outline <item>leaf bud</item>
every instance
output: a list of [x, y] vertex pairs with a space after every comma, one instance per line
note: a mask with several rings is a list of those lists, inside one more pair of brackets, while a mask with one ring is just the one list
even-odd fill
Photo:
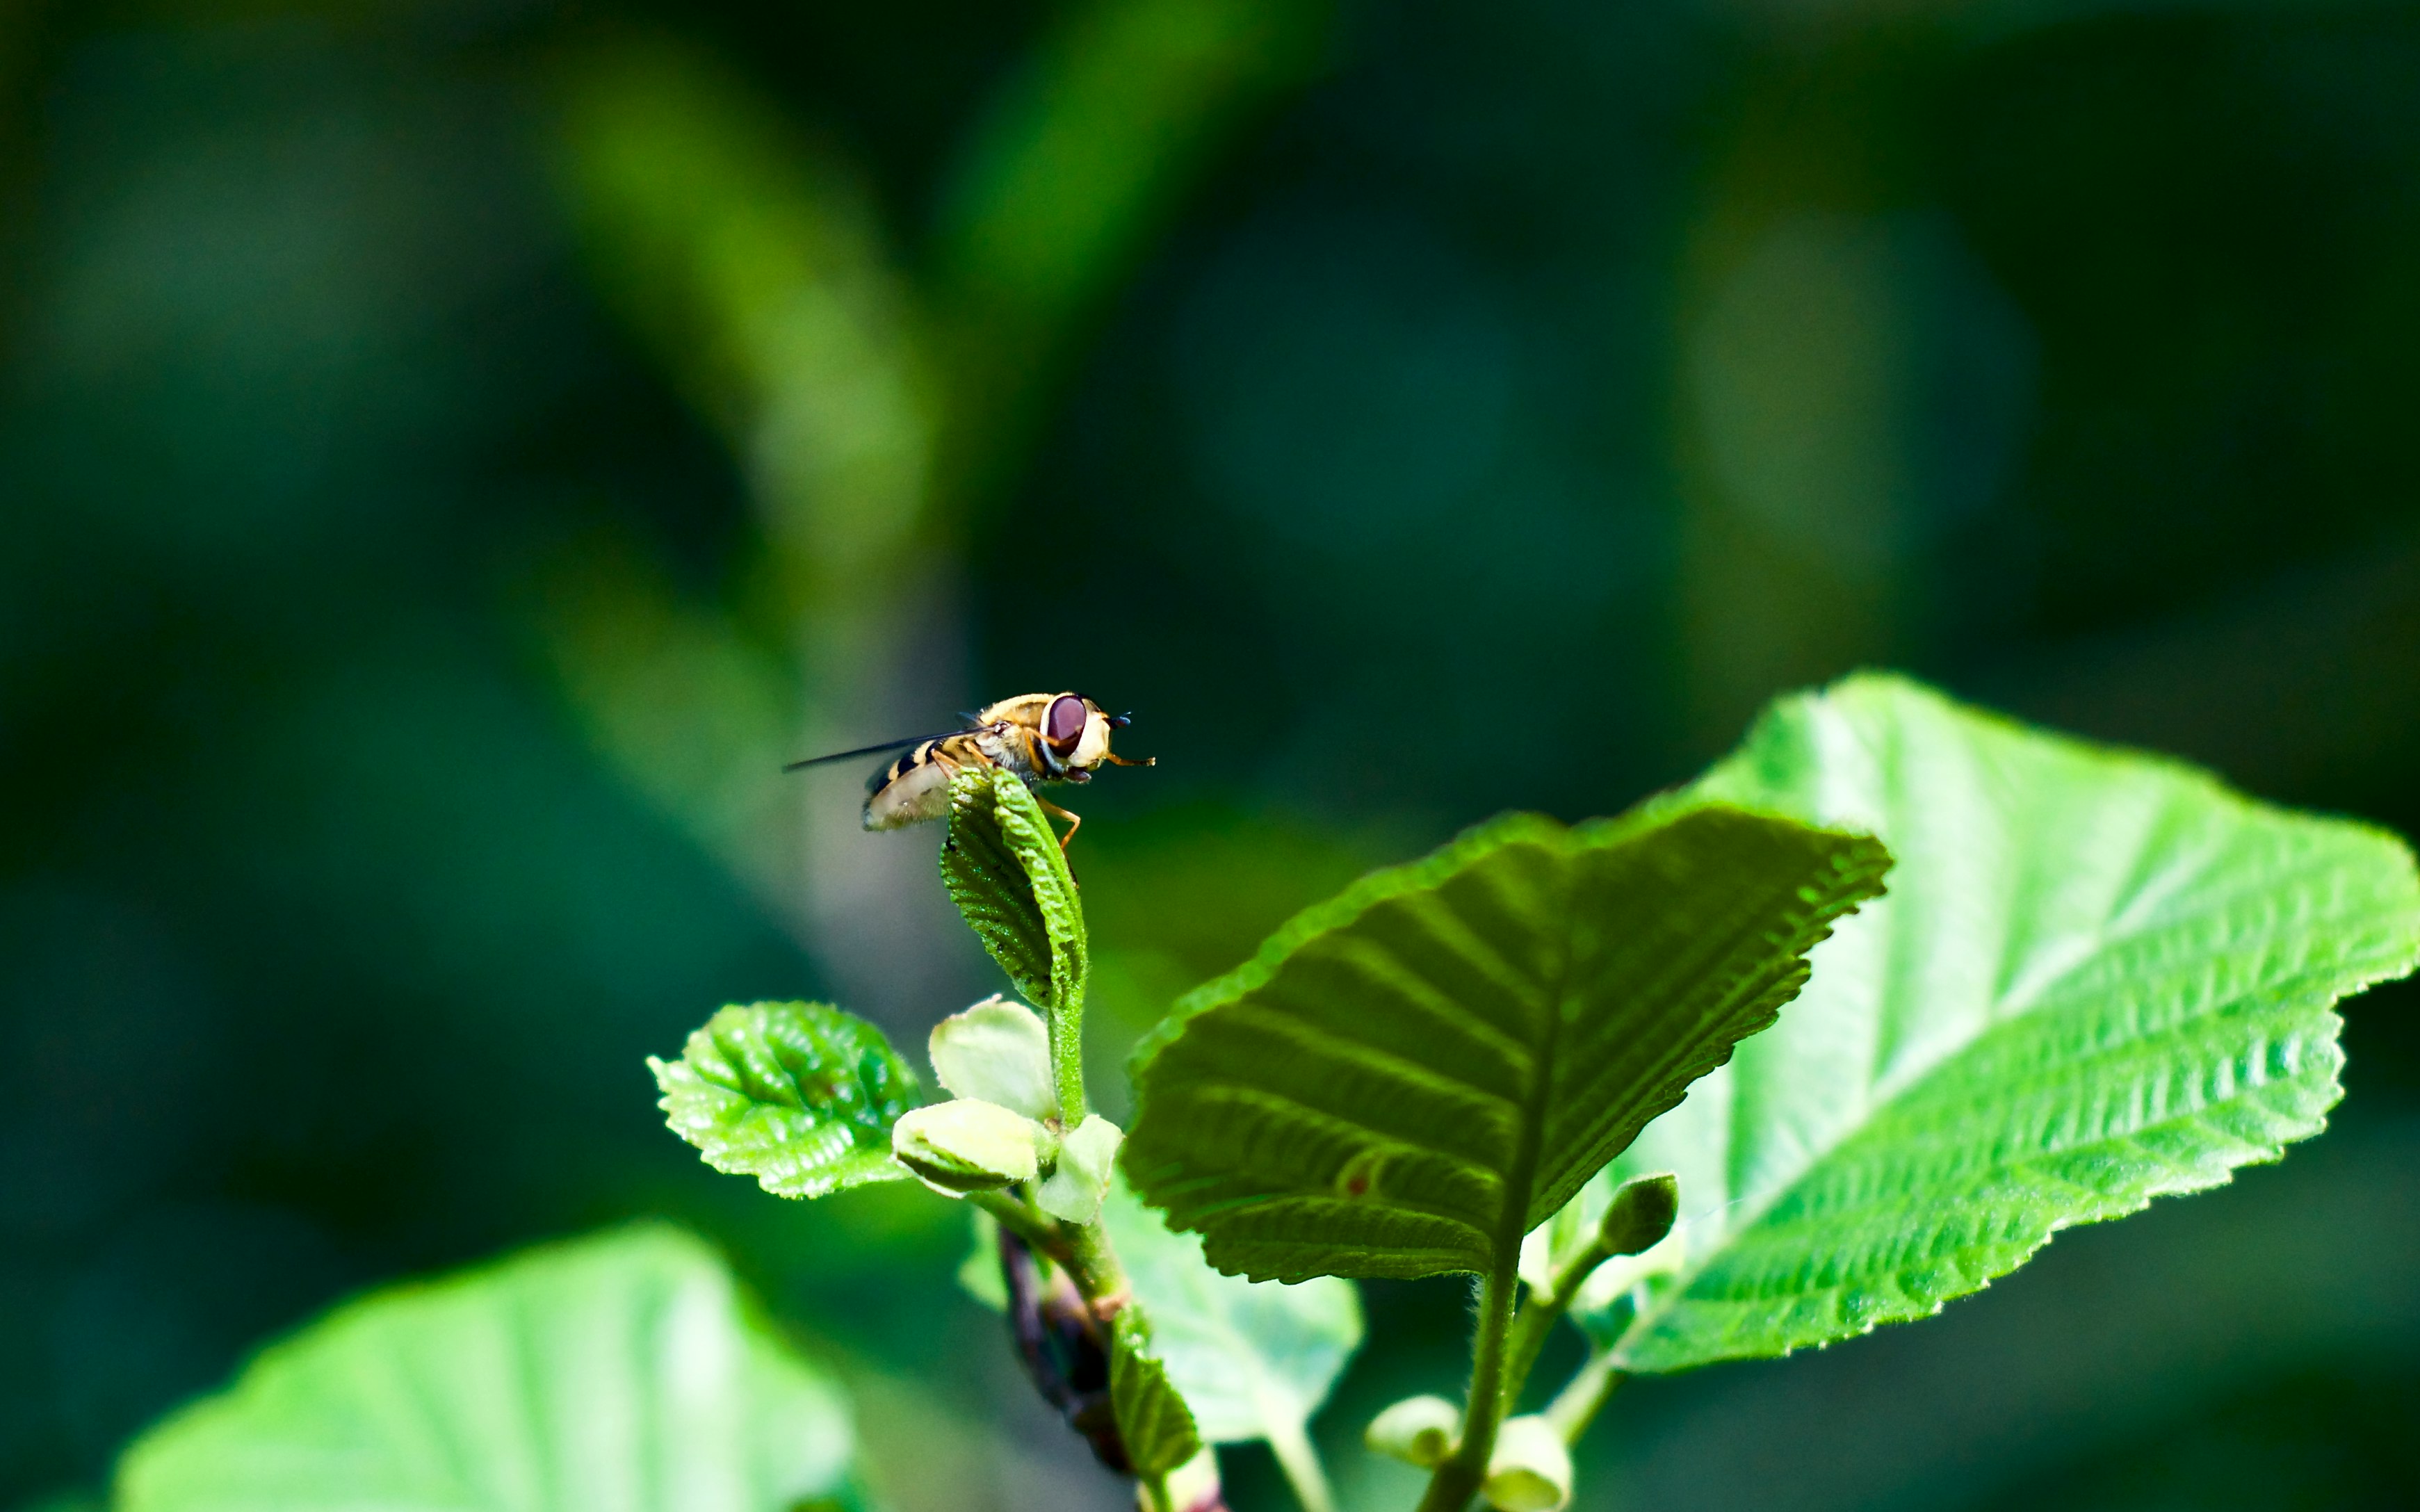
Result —
[[1677, 1178], [1669, 1173], [1659, 1173], [1630, 1180], [1616, 1192], [1600, 1225], [1600, 1234], [1606, 1253], [1618, 1257], [1640, 1255], [1661, 1242], [1671, 1230], [1677, 1216], [1678, 1192]]
[[956, 1097], [992, 1103], [1037, 1120], [1056, 1113], [1056, 1093], [1047, 1026], [1032, 1009], [996, 995], [941, 1021], [930, 1033], [927, 1051], [940, 1084]]
[[1559, 1429], [1546, 1417], [1535, 1414], [1511, 1418], [1500, 1427], [1481, 1488], [1481, 1496], [1500, 1512], [1556, 1512], [1570, 1501], [1573, 1484], [1573, 1463]]
[[1003, 1187], [1034, 1178], [1040, 1126], [1020, 1114], [987, 1102], [963, 1099], [918, 1108], [905, 1115], [893, 1128], [893, 1152], [899, 1163], [935, 1190], [954, 1196]]
[[1462, 1412], [1452, 1402], [1434, 1395], [1422, 1395], [1398, 1401], [1381, 1412], [1365, 1429], [1365, 1443], [1370, 1449], [1424, 1469], [1434, 1469], [1451, 1453], [1461, 1429]]
[[1118, 1126], [1098, 1115], [1091, 1115], [1060, 1140], [1055, 1167], [1036, 1190], [1035, 1200], [1045, 1212], [1070, 1223], [1089, 1224], [1096, 1220], [1110, 1180], [1112, 1165], [1124, 1135]]

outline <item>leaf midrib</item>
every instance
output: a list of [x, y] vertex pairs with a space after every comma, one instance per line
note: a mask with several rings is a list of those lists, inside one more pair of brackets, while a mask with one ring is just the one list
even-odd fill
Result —
[[1506, 1168], [1491, 1260], [1491, 1274], [1508, 1280], [1517, 1273], [1520, 1248], [1528, 1227], [1528, 1211], [1542, 1154], [1569, 998], [1576, 926], [1577, 857], [1567, 848], [1560, 858], [1556, 940], [1558, 954], [1550, 991], [1544, 995], [1545, 1026], [1532, 1058], [1528, 1094], [1521, 1101], [1513, 1159]]

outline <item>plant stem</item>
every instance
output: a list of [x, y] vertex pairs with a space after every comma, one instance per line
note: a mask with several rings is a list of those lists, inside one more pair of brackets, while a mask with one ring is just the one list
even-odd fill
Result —
[[1564, 1316], [1575, 1295], [1594, 1271], [1615, 1256], [1599, 1232], [1553, 1276], [1547, 1288], [1533, 1291], [1522, 1304], [1513, 1321], [1505, 1389], [1509, 1406], [1516, 1403], [1537, 1358], [1557, 1321]]
[[1318, 1454], [1300, 1423], [1283, 1413], [1273, 1413], [1267, 1427], [1266, 1440], [1303, 1512], [1335, 1512], [1335, 1501]]
[[1036, 1252], [1063, 1264], [1068, 1260], [1069, 1247], [1057, 1223], [1006, 1191], [985, 1191], [970, 1195], [968, 1200], [986, 1211]]
[[1079, 989], [1069, 1005], [1053, 1004], [1047, 1017], [1052, 1066], [1059, 1105], [1059, 1117], [1063, 1133], [1073, 1133], [1089, 1113], [1084, 1080], [1081, 1027], [1083, 1009]]
[[1567, 1444], [1575, 1443], [1612, 1393], [1627, 1377], [1627, 1373], [1616, 1367], [1611, 1352], [1601, 1349], [1593, 1350], [1585, 1364], [1546, 1409], [1544, 1414], [1558, 1428]]
[[1460, 1441], [1453, 1454], [1436, 1468], [1417, 1512], [1463, 1512], [1483, 1481], [1496, 1433], [1505, 1412], [1504, 1381], [1514, 1294], [1517, 1288], [1517, 1239], [1510, 1254], [1501, 1255], [1481, 1286], [1471, 1380]]
[[1078, 1288], [1105, 1323], [1111, 1319], [1131, 1302], [1131, 1292], [1123, 1265], [1103, 1224], [1062, 1225], [1068, 1269]]

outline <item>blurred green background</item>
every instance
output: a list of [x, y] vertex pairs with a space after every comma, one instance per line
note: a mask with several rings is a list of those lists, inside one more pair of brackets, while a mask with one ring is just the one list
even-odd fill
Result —
[[[1123, 1112], [1116, 1058], [1171, 999], [1342, 881], [1505, 807], [1602, 813], [1695, 770], [1775, 691], [1876, 662], [2085, 733], [2178, 750], [2266, 797], [2420, 824], [2420, 9], [2361, 0], [905, 0], [887, 6], [507, 0], [18, 0], [0, 6], [0, 1506], [99, 1486], [125, 1436], [346, 1289], [647, 1211], [704, 1227], [856, 1395], [880, 1486], [900, 1511], [1126, 1505], [1021, 1384], [994, 1319], [954, 1292], [961, 1215], [893, 1186], [805, 1207], [712, 1175], [659, 1126], [644, 1065], [724, 1000], [829, 994], [908, 1039], [992, 983], [930, 872], [935, 836], [859, 834], [855, 773], [780, 777], [783, 759], [932, 728], [1007, 693], [1076, 687], [1137, 717], [1124, 744], [1162, 763], [1086, 790], [1078, 858], [1097, 940], [1099, 1099]], [[2351, 1098], [2326, 1139], [2221, 1193], [2076, 1235], [1941, 1320], [1789, 1360], [1630, 1387], [1582, 1454], [1583, 1508], [2392, 1508], [2420, 1498], [2420, 1045], [2409, 991], [2351, 1005]], [[1388, 1506], [1404, 1485], [1353, 1446], [1370, 1410], [1458, 1380], [1464, 1299], [1447, 1282], [1367, 1288], [1373, 1339], [1323, 1427], [1348, 1499]], [[1283, 1504], [1264, 1456], [1230, 1458], [1239, 1509]]]

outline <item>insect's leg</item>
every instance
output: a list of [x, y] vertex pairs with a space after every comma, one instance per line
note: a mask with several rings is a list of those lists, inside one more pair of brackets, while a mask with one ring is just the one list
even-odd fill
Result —
[[1132, 767], [1148, 767], [1156, 765], [1156, 758], [1131, 759], [1105, 752], [1100, 759], [1104, 762], [1113, 765]]
[[1060, 840], [1060, 847], [1063, 855], [1081, 823], [1080, 816], [1036, 795], [1037, 805], [1048, 815], [1067, 820], [1071, 826]]

